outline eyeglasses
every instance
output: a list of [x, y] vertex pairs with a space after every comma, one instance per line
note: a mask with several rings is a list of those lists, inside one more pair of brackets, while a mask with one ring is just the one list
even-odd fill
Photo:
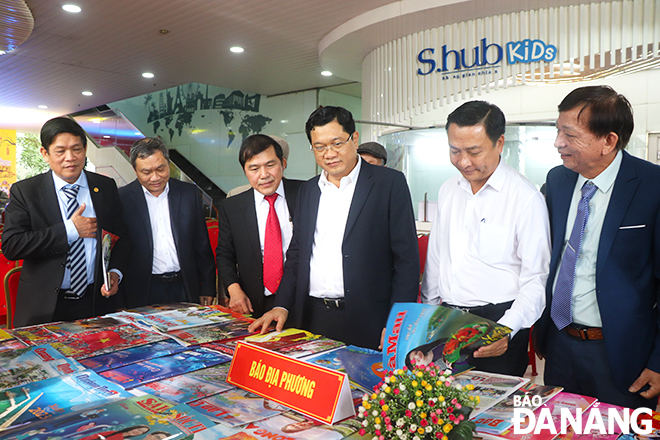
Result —
[[339, 152], [341, 148], [351, 140], [352, 140], [352, 133], [346, 141], [336, 142], [330, 145], [324, 145], [310, 146], [310, 149], [319, 155], [324, 154], [329, 150], [331, 150], [335, 152]]

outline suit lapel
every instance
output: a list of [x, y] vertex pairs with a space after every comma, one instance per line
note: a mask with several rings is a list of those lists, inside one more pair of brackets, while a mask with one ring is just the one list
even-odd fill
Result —
[[295, 212], [296, 203], [296, 199], [293, 195], [289, 185], [287, 179], [283, 178], [282, 180], [284, 188], [285, 196], [290, 219], [289, 217], [288, 221], [292, 219]]
[[168, 203], [170, 212], [170, 218], [172, 233], [177, 251], [179, 248], [179, 242], [180, 220], [181, 216], [187, 215], [189, 214], [181, 210], [181, 195], [176, 189], [176, 183], [170, 178], [169, 183]]
[[134, 204], [135, 210], [138, 213], [139, 219], [144, 229], [144, 237], [146, 237], [149, 247], [149, 249], [153, 249], [153, 236], [148, 209], [143, 188], [139, 182], [136, 180], [129, 185], [131, 186], [130, 190], [132, 194], [131, 201]]
[[44, 174], [41, 184], [42, 189], [39, 193], [40, 202], [45, 206], [48, 211], [48, 217], [44, 220], [50, 225], [54, 224], [54, 220], [61, 221], [62, 215], [59, 204], [58, 195], [55, 189], [54, 183], [52, 175], [52, 171], [49, 171]]
[[243, 221], [247, 228], [250, 247], [253, 253], [254, 261], [258, 261], [260, 266], [262, 263], [262, 259], [259, 233], [257, 217], [256, 213], [254, 189], [252, 187], [250, 190], [246, 191], [242, 201], [242, 207], [241, 211], [243, 215]]
[[373, 186], [373, 171], [370, 165], [365, 165], [366, 161], [362, 163], [355, 190], [349, 211], [347, 222], [344, 234], [344, 238], [347, 236], [355, 224]]
[[598, 249], [597, 260], [597, 273], [601, 270], [606, 260], [618, 230], [622, 223], [625, 214], [639, 184], [639, 180], [632, 164], [628, 157], [628, 153], [624, 151], [621, 166], [614, 185], [613, 190], [604, 220]]

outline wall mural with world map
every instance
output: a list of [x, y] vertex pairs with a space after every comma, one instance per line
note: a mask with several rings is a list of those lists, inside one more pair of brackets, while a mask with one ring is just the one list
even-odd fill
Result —
[[[118, 110], [146, 136], [160, 136], [170, 148], [175, 148], [217, 184], [226, 191], [236, 186], [248, 183], [238, 161], [238, 152], [242, 141], [250, 135], [260, 133], [279, 136], [289, 141], [292, 151], [301, 151], [310, 149], [304, 131], [304, 123], [307, 117], [316, 106], [316, 92], [303, 92], [270, 98], [257, 94], [220, 87], [196, 83], [191, 83], [108, 104], [110, 108]], [[291, 178], [308, 178], [316, 174], [312, 155], [302, 154], [302, 158], [288, 168], [286, 175]]]

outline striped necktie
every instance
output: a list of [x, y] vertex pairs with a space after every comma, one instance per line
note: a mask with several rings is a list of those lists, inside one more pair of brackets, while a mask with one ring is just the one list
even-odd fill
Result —
[[[79, 238], [71, 244], [68, 254], [66, 264], [70, 271], [70, 290], [80, 297], [84, 295], [87, 285], [87, 274], [85, 248], [83, 238]], [[74, 185], [63, 187], [62, 190], [67, 197], [67, 219], [71, 217], [79, 207], [77, 197], [80, 187], [79, 185]]]

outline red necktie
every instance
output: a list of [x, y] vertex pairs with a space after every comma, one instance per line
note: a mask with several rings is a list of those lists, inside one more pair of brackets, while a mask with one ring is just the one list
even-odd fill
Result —
[[263, 273], [264, 286], [272, 293], [276, 292], [279, 286], [283, 272], [283, 254], [281, 230], [280, 225], [274, 204], [278, 194], [276, 193], [264, 197], [270, 203], [270, 208], [266, 224], [264, 250]]

